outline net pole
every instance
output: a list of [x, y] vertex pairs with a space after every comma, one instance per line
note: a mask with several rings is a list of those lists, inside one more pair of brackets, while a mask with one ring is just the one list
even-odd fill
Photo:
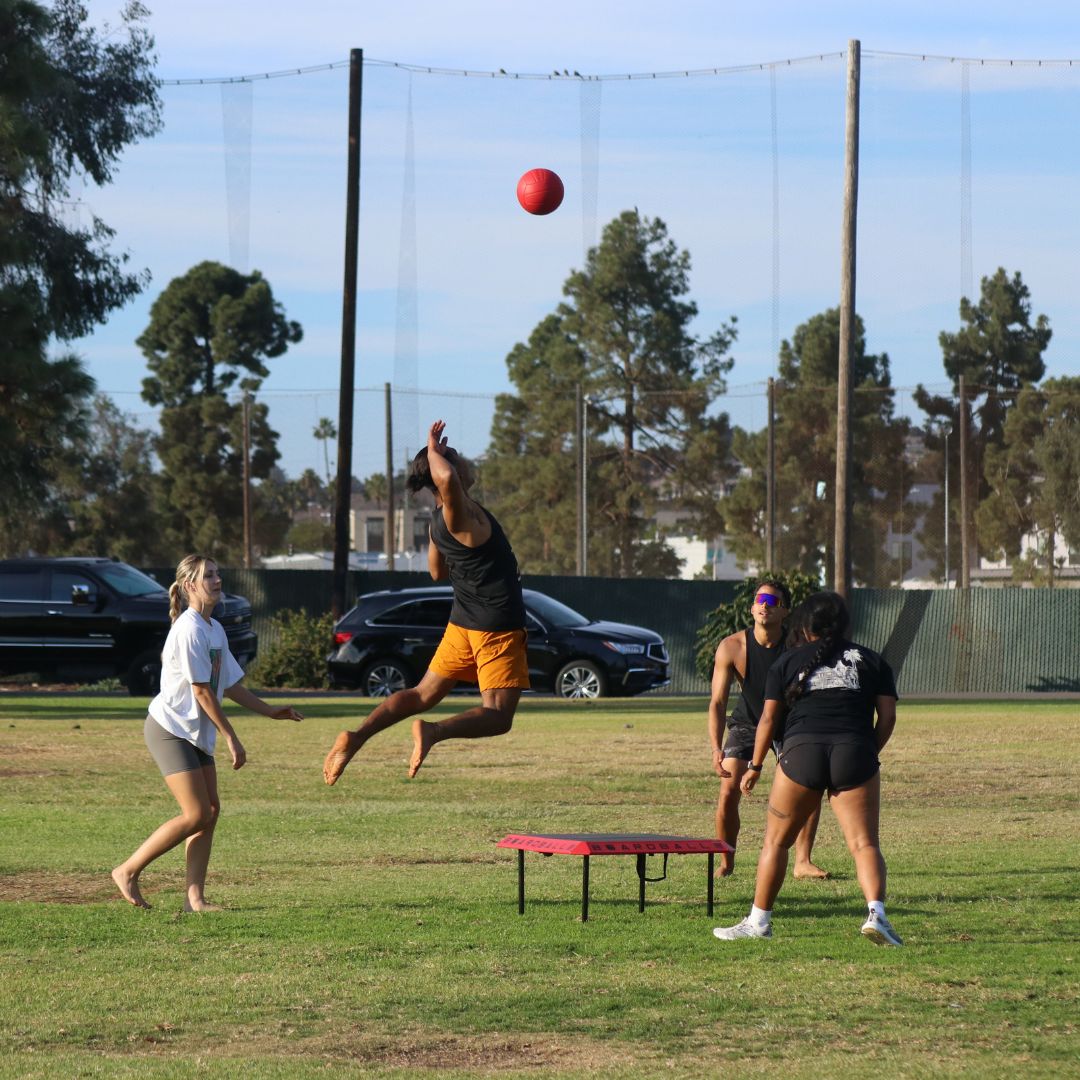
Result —
[[350, 54], [347, 187], [339, 409], [339, 436], [335, 507], [332, 612], [336, 620], [345, 612], [349, 549], [349, 518], [351, 507], [351, 488], [355, 370], [356, 315], [360, 178], [360, 150], [363, 49], [351, 49]]

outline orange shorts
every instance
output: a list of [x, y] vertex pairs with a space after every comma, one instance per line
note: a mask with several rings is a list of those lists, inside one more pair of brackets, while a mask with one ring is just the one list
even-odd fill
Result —
[[440, 644], [429, 665], [430, 670], [444, 678], [477, 683], [480, 689], [517, 688], [526, 689], [530, 686], [526, 648], [527, 634], [525, 630], [503, 631], [484, 631], [464, 628], [449, 622]]

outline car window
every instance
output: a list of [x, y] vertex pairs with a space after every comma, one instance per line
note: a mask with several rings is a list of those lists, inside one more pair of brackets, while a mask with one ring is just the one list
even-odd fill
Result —
[[452, 603], [451, 598], [439, 598], [412, 601], [394, 607], [370, 619], [372, 624], [381, 625], [445, 628], [448, 622]]
[[35, 568], [0, 570], [0, 600], [13, 601], [40, 601], [44, 599], [44, 574], [42, 568]]
[[123, 596], [140, 596], [167, 591], [162, 585], [152, 578], [126, 563], [107, 563], [95, 564], [94, 569], [116, 592]]
[[532, 611], [542, 620], [552, 626], [568, 628], [577, 627], [588, 625], [591, 621], [567, 606], [542, 593], [527, 591], [524, 597], [527, 607]]
[[53, 569], [51, 576], [51, 583], [48, 599], [52, 602], [72, 603], [72, 586], [85, 586], [91, 594], [95, 594], [99, 591], [96, 583], [82, 573], [68, 570]]

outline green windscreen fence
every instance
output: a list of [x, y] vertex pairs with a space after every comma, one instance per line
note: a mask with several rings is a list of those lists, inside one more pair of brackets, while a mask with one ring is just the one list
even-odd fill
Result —
[[[897, 672], [900, 695], [996, 695], [1080, 692], [1080, 589], [987, 588], [963, 591], [947, 590], [855, 589], [851, 597], [854, 639], [882, 653]], [[711, 609], [732, 599], [735, 585], [729, 582], [528, 576], [522, 584], [555, 597], [590, 618], [634, 624], [654, 630], [664, 638], [671, 660], [671, 685], [658, 694], [705, 694], [707, 682], [697, 675], [694, 662], [697, 634]], [[279, 611], [303, 609], [316, 616], [331, 609], [331, 574], [324, 571], [259, 570], [225, 570], [226, 590], [246, 596], [253, 605], [255, 629], [264, 645], [272, 637], [272, 616]], [[404, 572], [352, 572], [348, 581], [348, 602], [366, 592], [431, 584], [427, 574]], [[172, 580], [172, 569], [149, 569], [164, 584]]]

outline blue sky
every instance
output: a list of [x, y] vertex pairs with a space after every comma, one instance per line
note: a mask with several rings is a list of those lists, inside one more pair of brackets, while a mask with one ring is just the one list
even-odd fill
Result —
[[[1047, 355], [1048, 375], [1076, 374], [1080, 308], [1077, 296], [1080, 66], [973, 64], [889, 56], [893, 53], [974, 59], [1057, 60], [1080, 55], [1080, 12], [1076, 4], [656, 3], [352, 3], [149, 1], [165, 101], [165, 129], [156, 139], [130, 149], [108, 189], [76, 189], [85, 206], [117, 230], [116, 247], [154, 275], [147, 292], [74, 347], [104, 390], [147, 426], [155, 417], [137, 396], [146, 365], [132, 342], [146, 325], [150, 303], [171, 279], [205, 258], [263, 271], [289, 316], [304, 324], [305, 340], [273, 364], [264, 387], [287, 473], [323, 467], [322, 449], [310, 433], [321, 415], [336, 419], [341, 310], [347, 70], [340, 68], [238, 85], [171, 85], [171, 80], [249, 75], [340, 63], [354, 46], [365, 52], [354, 472], [363, 476], [384, 467], [383, 383], [395, 384], [395, 456], [415, 448], [428, 421], [442, 415], [459, 447], [476, 454], [487, 444], [493, 395], [508, 389], [504, 357], [561, 298], [561, 285], [605, 222], [632, 205], [667, 222], [672, 236], [693, 258], [691, 289], [703, 335], [734, 314], [741, 328], [725, 407], [737, 424], [760, 427], [777, 338], [838, 299], [845, 47], [854, 36], [864, 49], [857, 303], [872, 351], [889, 353], [902, 411], [911, 411], [910, 388], [920, 382], [945, 390], [937, 332], [957, 328], [960, 291], [1000, 265], [1024, 273], [1036, 312], [1048, 313], [1055, 335]], [[529, 218], [513, 201], [519, 173], [542, 164], [564, 176], [567, 200], [550, 218]], [[373, 61], [473, 72], [620, 74], [720, 69], [722, 74], [653, 80], [497, 79], [410, 71]], [[970, 126], [970, 229], [963, 228], [963, 78]], [[91, 0], [91, 21], [116, 23], [119, 3]]]

